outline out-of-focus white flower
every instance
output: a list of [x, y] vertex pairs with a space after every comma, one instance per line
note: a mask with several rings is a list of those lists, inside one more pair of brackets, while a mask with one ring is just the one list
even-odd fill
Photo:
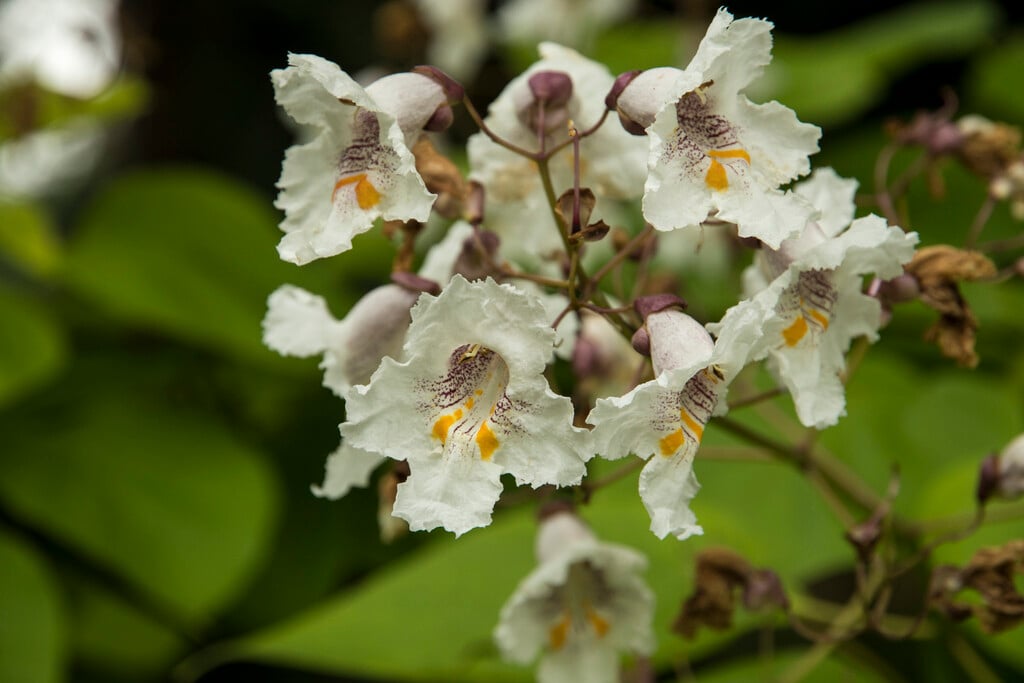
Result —
[[660, 231], [697, 226], [710, 216], [737, 224], [740, 236], [756, 237], [773, 248], [802, 225], [813, 211], [804, 201], [777, 188], [810, 171], [808, 156], [818, 150], [819, 128], [799, 121], [793, 111], [776, 102], [753, 104], [743, 92], [771, 59], [771, 22], [747, 18], [734, 21], [726, 10], [720, 9], [686, 70], [665, 67], [642, 72], [623, 87], [614, 104], [625, 124], [637, 131], [645, 130], [651, 142], [643, 204], [643, 216]]
[[571, 512], [563, 511], [542, 520], [537, 539], [538, 567], [522, 581], [502, 609], [494, 640], [508, 660], [527, 664], [543, 651], [537, 674], [539, 683], [614, 683], [619, 681], [619, 657], [625, 651], [643, 655], [654, 651], [654, 639], [651, 623], [654, 607], [653, 595], [640, 576], [647, 563], [644, 557], [632, 549], [602, 542]]
[[839, 178], [831, 169], [820, 169], [796, 190], [820, 207], [820, 220], [808, 222], [803, 231], [783, 242], [778, 250], [762, 249], [744, 277], [748, 297], [776, 311], [776, 316], [767, 324], [762, 342], [754, 358], [769, 357], [772, 369], [791, 392], [800, 422], [820, 429], [835, 424], [844, 412], [845, 396], [840, 374], [845, 369], [845, 354], [853, 338], [862, 335], [874, 342], [881, 323], [881, 306], [877, 299], [863, 294], [863, 275], [871, 273], [882, 279], [896, 278], [913, 255], [918, 236], [887, 224], [882, 218], [873, 215], [851, 221], [856, 182]]
[[356, 386], [347, 401], [347, 421], [341, 425], [342, 435], [352, 446], [409, 462], [411, 474], [399, 487], [393, 514], [409, 521], [412, 531], [443, 527], [457, 535], [490, 522], [492, 510], [501, 492], [500, 475], [512, 473], [518, 484], [567, 486], [579, 483], [585, 471], [584, 461], [590, 457], [588, 431], [572, 427], [573, 410], [569, 399], [553, 394], [542, 374], [552, 353], [555, 336], [541, 302], [507, 284], [499, 285], [490, 279], [471, 283], [457, 274], [438, 296], [423, 295], [414, 308], [401, 362], [386, 357], [367, 386]]
[[78, 98], [87, 99], [98, 95], [114, 80], [120, 69], [121, 38], [117, 24], [117, 0], [6, 0], [0, 6], [0, 84], [35, 82], [47, 90]]
[[535, 43], [548, 40], [574, 47], [581, 47], [603, 28], [611, 25], [629, 16], [634, 10], [635, 0], [513, 0], [501, 6], [498, 13], [499, 39], [504, 42]]
[[431, 64], [460, 80], [470, 79], [475, 75], [488, 50], [489, 40], [486, 12], [487, 0], [413, 0], [417, 10], [431, 34], [426, 57]]
[[[485, 123], [501, 138], [529, 151], [539, 151], [542, 139], [547, 150], [569, 139], [568, 122], [572, 120], [577, 130], [583, 131], [596, 124], [605, 111], [604, 97], [615, 81], [605, 66], [584, 57], [572, 49], [552, 43], [544, 43], [539, 47], [541, 59], [510, 83], [491, 105]], [[496, 144], [483, 133], [476, 133], [469, 140], [470, 177], [483, 185], [486, 192], [485, 225], [501, 237], [504, 255], [511, 260], [531, 265], [563, 247], [535, 162]], [[581, 140], [581, 186], [590, 188], [599, 199], [592, 220], [600, 218], [603, 200], [638, 197], [642, 191], [645, 174], [646, 144], [615, 125], [603, 125], [597, 132]], [[548, 162], [556, 195], [573, 187], [573, 152], [569, 145]], [[566, 74], [570, 88], [559, 93], [565, 99], [543, 106], [531, 86], [533, 77], [546, 78], [553, 74]]]
[[276, 206], [286, 213], [280, 227], [286, 233], [277, 247], [282, 259], [300, 264], [349, 250], [353, 237], [369, 230], [376, 219], [426, 221], [436, 195], [429, 193], [415, 168], [415, 160], [410, 149], [423, 130], [435, 120], [435, 114], [448, 108], [448, 95], [440, 83], [420, 73], [399, 73], [379, 79], [365, 89], [335, 64], [317, 56], [291, 54], [288, 68], [271, 72], [277, 101], [297, 123], [310, 129], [314, 136], [306, 143], [293, 146], [285, 154]]
[[6, 140], [0, 146], [0, 197], [39, 197], [63, 192], [75, 186], [91, 172], [100, 161], [108, 137], [106, 129], [96, 121], [80, 118], [63, 127], [36, 130], [18, 138]]
[[998, 457], [998, 482], [996, 490], [1001, 497], [1009, 500], [1013, 500], [1024, 495], [1024, 434], [1017, 437], [1004, 447]]
[[761, 336], [764, 323], [773, 313], [758, 302], [744, 301], [728, 310], [719, 327], [718, 339], [714, 341], [702, 325], [681, 311], [669, 309], [653, 312], [646, 316], [644, 330], [648, 339], [655, 379], [642, 384], [623, 396], [598, 399], [587, 420], [595, 426], [593, 433], [595, 449], [603, 458], [618, 459], [631, 453], [648, 460], [640, 475], [639, 493], [651, 519], [651, 531], [660, 538], [672, 534], [681, 540], [703, 532], [688, 504], [700, 489], [692, 467], [707, 423], [716, 411], [724, 409], [723, 399], [728, 386], [747, 362]]

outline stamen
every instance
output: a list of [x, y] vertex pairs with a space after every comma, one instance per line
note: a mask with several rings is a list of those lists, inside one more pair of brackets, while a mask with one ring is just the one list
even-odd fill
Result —
[[566, 613], [555, 625], [550, 628], [549, 633], [549, 639], [553, 650], [559, 650], [565, 645], [571, 625], [571, 619]]
[[475, 357], [478, 354], [482, 347], [482, 345], [478, 343], [474, 344], [471, 344], [467, 350], [461, 355], [458, 361], [460, 363]]
[[584, 608], [587, 620], [590, 622], [599, 638], [603, 638], [610, 629], [610, 625], [609, 621], [600, 616], [588, 603]]

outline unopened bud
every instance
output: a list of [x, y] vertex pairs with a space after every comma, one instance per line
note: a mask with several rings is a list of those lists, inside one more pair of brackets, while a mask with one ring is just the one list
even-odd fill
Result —
[[515, 95], [517, 116], [522, 123], [533, 131], [548, 133], [565, 128], [571, 117], [569, 109], [573, 94], [573, 85], [571, 77], [566, 73], [558, 71], [539, 71], [530, 76], [527, 82], [527, 89], [519, 90]]
[[439, 85], [443, 90], [448, 104], [452, 104], [463, 101], [465, 91], [464, 87], [456, 80], [438, 68], [430, 65], [421, 65], [413, 68], [412, 72], [428, 77]]
[[631, 340], [632, 347], [639, 353], [644, 356], [650, 356], [650, 338], [645, 327], [639, 327], [632, 337]]
[[616, 78], [610, 90], [605, 99], [607, 109], [612, 110], [616, 110], [618, 105], [618, 99], [627, 86], [643, 71], [641, 70], [632, 70], [621, 74]]
[[464, 216], [467, 222], [473, 225], [479, 225], [483, 220], [485, 213], [486, 196], [484, 186], [476, 180], [470, 182], [468, 196], [465, 203]]
[[672, 308], [677, 308], [684, 311], [687, 307], [687, 302], [679, 296], [672, 294], [657, 294], [653, 295], [640, 297], [634, 302], [634, 308], [641, 317], [645, 320], [652, 314]]
[[775, 572], [767, 569], [757, 569], [750, 572], [747, 576], [747, 581], [743, 591], [743, 598], [744, 606], [747, 610], [755, 611], [770, 607], [778, 607], [785, 610], [789, 608], [789, 602], [780, 578]]
[[442, 132], [448, 129], [454, 120], [454, 113], [450, 105], [444, 104], [436, 110], [424, 126], [424, 130], [432, 132]]
[[993, 452], [983, 460], [979, 472], [979, 476], [976, 491], [976, 501], [980, 504], [985, 503], [997, 490], [999, 483], [999, 456]]

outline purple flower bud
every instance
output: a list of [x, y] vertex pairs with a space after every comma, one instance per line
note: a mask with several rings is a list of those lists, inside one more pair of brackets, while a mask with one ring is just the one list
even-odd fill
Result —
[[640, 297], [634, 302], [634, 308], [637, 312], [644, 320], [652, 314], [672, 308], [677, 308], [684, 311], [688, 306], [685, 300], [673, 294], [659, 294]]
[[631, 343], [635, 351], [645, 356], [650, 356], [650, 339], [647, 331], [645, 327], [639, 327], [631, 339]]
[[559, 71], [540, 71], [533, 74], [527, 81], [528, 89], [516, 92], [516, 113], [518, 118], [527, 127], [536, 132], [550, 133], [566, 126], [571, 117], [569, 109], [573, 94], [573, 84], [570, 75]]
[[391, 280], [396, 284], [411, 291], [418, 292], [425, 292], [432, 295], [438, 295], [441, 291], [440, 285], [432, 280], [424, 278], [409, 272], [400, 271], [391, 273]]
[[465, 89], [461, 84], [450, 76], [436, 67], [428, 65], [421, 65], [413, 68], [412, 72], [428, 77], [442, 87], [446, 98], [449, 104], [460, 102], [464, 99]]
[[643, 70], [633, 70], [620, 74], [614, 81], [613, 85], [605, 99], [606, 107], [610, 110], [617, 110], [618, 100], [620, 96], [625, 89]]
[[424, 130], [435, 132], [442, 132], [448, 129], [454, 120], [454, 113], [452, 109], [449, 105], [445, 104], [438, 108], [424, 126]]

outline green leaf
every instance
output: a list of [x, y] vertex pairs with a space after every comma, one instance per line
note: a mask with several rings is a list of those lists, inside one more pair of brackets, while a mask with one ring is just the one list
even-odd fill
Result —
[[592, 58], [606, 65], [613, 75], [637, 69], [646, 69], [663, 66], [679, 64], [684, 40], [686, 36], [674, 22], [660, 21], [628, 21], [615, 24], [599, 34], [594, 45]]
[[[152, 329], [235, 356], [274, 363], [277, 355], [262, 346], [260, 325], [269, 293], [287, 281], [351, 305], [352, 294], [330, 284], [340, 271], [354, 279], [373, 267], [378, 280], [388, 272], [386, 251], [378, 247], [382, 238], [360, 237], [353, 257], [297, 267], [280, 261], [276, 252], [278, 214], [273, 210], [270, 197], [261, 197], [226, 177], [207, 171], [168, 169], [144, 171], [120, 178], [105, 189], [86, 212], [70, 246], [67, 267], [68, 285], [126, 323]], [[346, 306], [335, 306], [335, 314], [340, 317]], [[355, 263], [361, 266], [345, 271], [345, 265]]]
[[187, 680], [194, 680], [204, 671], [223, 662], [241, 659], [263, 661], [294, 667], [396, 681], [529, 681], [530, 670], [501, 663], [490, 639], [501, 605], [533, 567], [532, 551], [534, 524], [530, 514], [511, 514], [487, 529], [476, 530], [457, 540], [440, 531], [432, 533], [443, 538], [367, 579], [358, 589], [343, 594], [285, 622], [241, 640], [213, 647], [181, 665], [179, 673]]
[[66, 351], [63, 332], [47, 311], [29, 299], [0, 286], [0, 317], [6, 332], [0, 335], [0, 406], [7, 404], [53, 377], [65, 361]]
[[0, 459], [0, 497], [11, 514], [109, 571], [158, 609], [189, 628], [200, 627], [242, 589], [266, 555], [275, 519], [277, 496], [271, 474], [261, 457], [214, 421], [160, 409], [135, 393], [118, 394], [96, 387], [87, 401], [11, 418], [2, 427], [6, 440], [4, 457]]
[[1010, 122], [1017, 123], [1024, 119], [1024, 91], [1020, 66], [1024, 61], [1024, 36], [1018, 34], [988, 52], [973, 64], [971, 75], [967, 82], [971, 87], [969, 91], [971, 99], [979, 108], [1001, 117]]
[[7, 201], [0, 201], [0, 253], [17, 266], [39, 278], [46, 278], [54, 274], [60, 262], [62, 248], [51, 220], [39, 207], [26, 203], [15, 203]]
[[854, 119], [883, 96], [886, 86], [895, 78], [926, 61], [943, 57], [959, 57], [987, 41], [998, 17], [997, 7], [988, 2], [935, 2], [904, 6], [843, 29], [810, 38], [776, 35], [773, 61], [752, 93], [759, 100], [776, 99], [795, 110], [802, 120], [825, 126], [834, 126]]
[[71, 647], [78, 666], [96, 671], [119, 680], [156, 680], [165, 672], [171, 663], [187, 649], [187, 643], [165, 625], [143, 612], [126, 598], [84, 578], [73, 576], [65, 576], [66, 589], [70, 596], [69, 618]]
[[33, 84], [22, 84], [0, 91], [0, 140], [24, 133], [26, 128], [25, 112], [30, 111], [32, 117], [27, 126], [30, 130], [64, 127], [76, 119], [91, 119], [96, 121], [113, 123], [140, 114], [149, 102], [149, 88], [145, 80], [125, 75], [110, 85], [106, 90], [95, 97], [85, 100], [46, 90]]
[[63, 680], [65, 645], [61, 609], [56, 587], [45, 564], [31, 548], [0, 528], [0, 680], [21, 683], [56, 683]]

